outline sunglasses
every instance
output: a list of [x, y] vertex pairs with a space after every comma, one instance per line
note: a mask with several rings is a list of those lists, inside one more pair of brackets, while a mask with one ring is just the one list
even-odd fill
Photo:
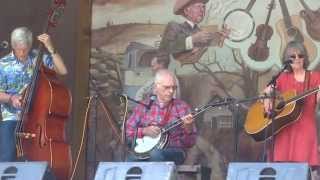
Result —
[[302, 54], [298, 54], [296, 55], [290, 55], [289, 57], [292, 59], [300, 58], [299, 59], [306, 57]]

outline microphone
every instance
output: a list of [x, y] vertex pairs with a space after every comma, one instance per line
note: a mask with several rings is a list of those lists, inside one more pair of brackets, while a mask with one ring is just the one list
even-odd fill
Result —
[[148, 105], [146, 106], [147, 110], [150, 110], [151, 107], [154, 102], [155, 101], [157, 96], [153, 94], [150, 95], [150, 100]]
[[282, 63], [285, 65], [289, 65], [293, 63], [294, 62], [290, 59], [287, 60]]
[[127, 97], [127, 95], [117, 91], [115, 91], [114, 90], [113, 95], [121, 97]]
[[156, 98], [156, 96], [154, 95], [150, 95], [150, 99], [149, 104], [146, 104], [140, 101], [136, 100], [132, 98], [126, 94], [124, 94], [118, 91], [114, 91], [112, 94], [115, 96], [119, 96], [121, 98], [126, 98], [126, 99], [131, 101], [137, 104], [143, 105], [148, 110], [150, 109], [153, 103], [153, 102]]
[[0, 41], [0, 51], [3, 50], [8, 49], [9, 45], [10, 44], [6, 41], [2, 41], [1, 43]]
[[294, 62], [290, 59], [286, 60], [283, 62], [283, 67], [284, 71], [288, 71], [291, 67], [291, 64]]

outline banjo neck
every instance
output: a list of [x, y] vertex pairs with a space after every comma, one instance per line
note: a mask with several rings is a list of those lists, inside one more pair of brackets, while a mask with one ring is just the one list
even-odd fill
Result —
[[[183, 120], [185, 116], [181, 118], [177, 118], [176, 120], [172, 121], [167, 125], [162, 128], [161, 127], [161, 132], [158, 136], [154, 138], [149, 136], [144, 136], [141, 138], [137, 138], [135, 141], [134, 154], [140, 159], [145, 159], [149, 157], [149, 152], [153, 149], [157, 147], [157, 148], [161, 149], [165, 147], [168, 141], [168, 135], [167, 133], [171, 130], [183, 124]], [[227, 105], [231, 102], [227, 99], [216, 103], [210, 104], [205, 105], [199, 108], [196, 108], [191, 114], [195, 117], [201, 113], [207, 110], [207, 109], [222, 106]]]
[[257, 0], [250, 0], [250, 1], [245, 10], [245, 11], [249, 12], [252, 8], [256, 1]]
[[[228, 99], [223, 99], [225, 100], [216, 103], [204, 105], [204, 106], [197, 108], [194, 109], [191, 113], [191, 114], [194, 118], [198, 116], [198, 115], [207, 110], [210, 108], [218, 107], [221, 106], [226, 105], [230, 102], [229, 101]], [[177, 127], [181, 126], [183, 123], [183, 119], [187, 116], [182, 116], [184, 117], [178, 118], [162, 128], [161, 131], [162, 134], [168, 133], [171, 130], [176, 128]]]

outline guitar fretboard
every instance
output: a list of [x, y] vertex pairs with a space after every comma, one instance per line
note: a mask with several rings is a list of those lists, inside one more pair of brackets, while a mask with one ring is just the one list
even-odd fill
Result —
[[303, 93], [288, 100], [287, 100], [285, 104], [289, 104], [293, 102], [295, 102], [308, 96], [319, 91], [320, 89], [319, 87], [315, 87], [317, 88], [311, 89]]
[[285, 0], [279, 0], [280, 6], [281, 6], [281, 10], [283, 15], [284, 22], [287, 29], [293, 28], [291, 27], [293, 26], [292, 23], [290, 16]]

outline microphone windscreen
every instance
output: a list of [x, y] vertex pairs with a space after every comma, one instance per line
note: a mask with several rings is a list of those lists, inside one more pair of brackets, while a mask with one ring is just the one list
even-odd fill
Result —
[[285, 61], [284, 60], [283, 64], [292, 64], [294, 62], [290, 59], [289, 59]]

